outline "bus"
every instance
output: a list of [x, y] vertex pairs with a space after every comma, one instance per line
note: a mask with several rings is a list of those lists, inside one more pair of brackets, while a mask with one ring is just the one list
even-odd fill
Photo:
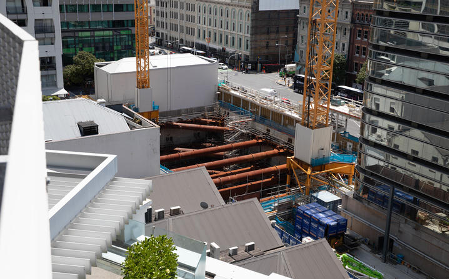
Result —
[[350, 99], [357, 101], [362, 101], [363, 99], [363, 92], [362, 90], [346, 86], [341, 85], [336, 88], [336, 95]]
[[[304, 83], [305, 75], [301, 74], [296, 74], [293, 78], [293, 84], [294, 82], [293, 88], [295, 92], [302, 93], [304, 89]], [[316, 79], [314, 78], [312, 77], [312, 79]]]
[[182, 53], [191, 53], [193, 49], [188, 47], [182, 46], [184, 47], [182, 47], [178, 50]]

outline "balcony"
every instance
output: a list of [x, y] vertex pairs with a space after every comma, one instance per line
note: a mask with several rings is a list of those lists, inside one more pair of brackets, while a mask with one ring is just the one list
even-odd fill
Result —
[[41, 64], [40, 66], [40, 70], [43, 71], [51, 71], [56, 70], [56, 64], [54, 63], [50, 63], [48, 64]]
[[35, 26], [35, 34], [41, 34], [50, 33], [54, 33], [55, 31], [55, 27], [53, 26]]
[[6, 9], [7, 15], [14, 15], [27, 14], [27, 8], [23, 6], [7, 6]]

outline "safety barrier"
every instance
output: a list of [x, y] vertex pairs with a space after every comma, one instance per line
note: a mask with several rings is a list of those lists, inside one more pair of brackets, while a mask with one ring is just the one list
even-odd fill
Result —
[[160, 170], [165, 173], [172, 173], [173, 171], [169, 169], [162, 165], [160, 165]]
[[350, 154], [338, 154], [334, 153], [330, 155], [332, 156], [314, 159], [311, 160], [311, 165], [313, 166], [317, 166], [330, 163], [333, 162], [352, 163], [355, 163], [356, 161], [356, 155]]

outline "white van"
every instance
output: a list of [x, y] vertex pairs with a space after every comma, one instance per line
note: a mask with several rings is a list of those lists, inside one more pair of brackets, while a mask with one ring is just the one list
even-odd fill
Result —
[[259, 90], [261, 94], [262, 94], [264, 99], [268, 100], [277, 101], [279, 100], [278, 96], [278, 92], [276, 90], [269, 88], [263, 88]]

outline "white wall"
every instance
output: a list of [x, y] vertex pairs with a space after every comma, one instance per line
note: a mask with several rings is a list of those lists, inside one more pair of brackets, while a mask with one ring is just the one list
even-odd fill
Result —
[[[212, 105], [217, 91], [218, 69], [218, 63], [212, 63], [204, 65], [194, 65], [181, 67], [154, 69], [150, 69], [150, 85], [152, 89], [153, 100], [159, 107], [160, 112], [189, 108]], [[96, 88], [96, 97], [105, 99], [108, 104], [135, 103], [136, 76], [135, 72], [112, 74], [107, 74], [100, 68], [95, 68], [96, 74], [95, 78]]]
[[132, 178], [140, 178], [159, 175], [160, 163], [160, 128], [139, 129], [121, 133], [84, 137], [68, 140], [50, 142], [46, 143], [46, 148], [52, 150], [60, 150], [109, 154], [117, 155], [118, 169], [117, 176]]
[[295, 136], [294, 157], [306, 163], [310, 164], [312, 159], [315, 159], [330, 156], [331, 143], [332, 133], [332, 126], [312, 130], [297, 123], [296, 125]]

